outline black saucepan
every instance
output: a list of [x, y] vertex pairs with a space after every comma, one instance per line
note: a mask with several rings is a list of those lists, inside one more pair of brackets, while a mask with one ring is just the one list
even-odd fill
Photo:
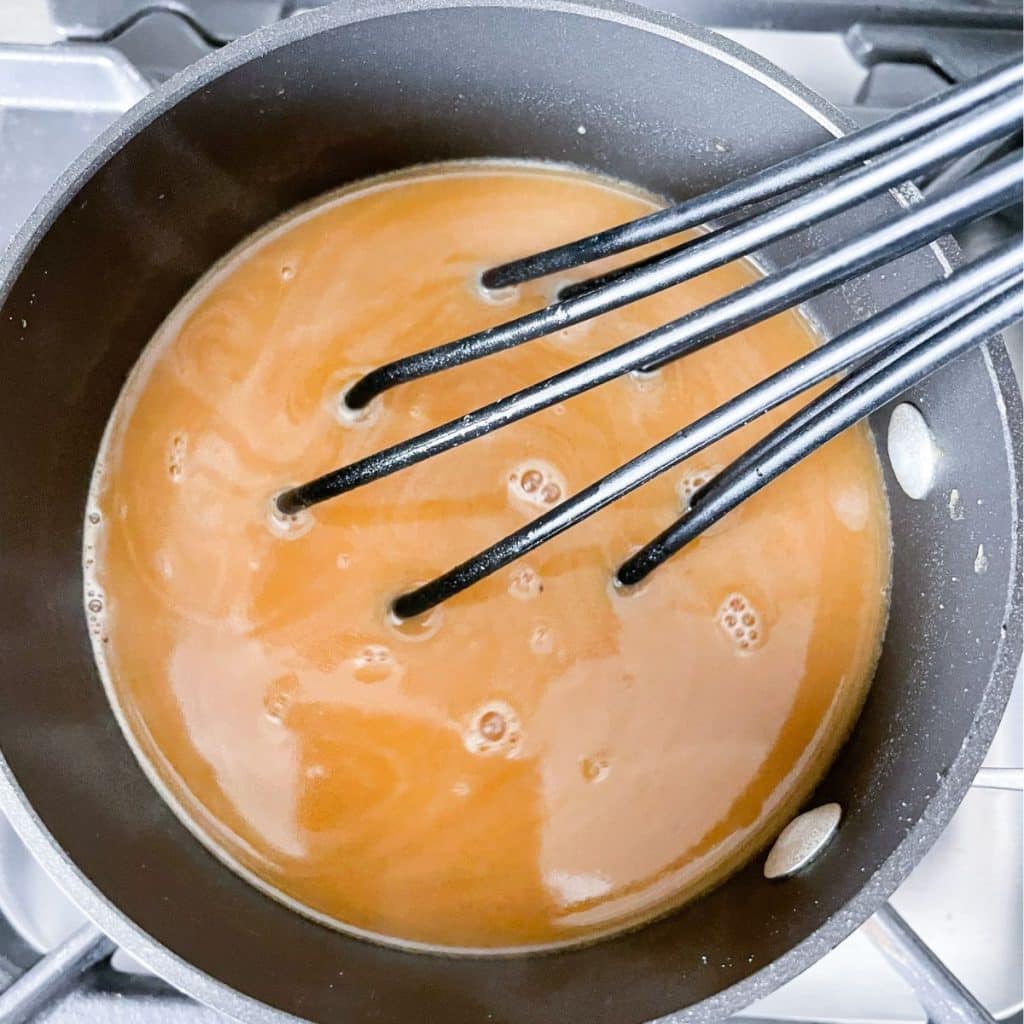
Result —
[[[892, 613], [877, 678], [856, 730], [812, 800], [838, 800], [845, 814], [837, 838], [808, 870], [786, 881], [768, 883], [756, 862], [692, 905], [630, 934], [572, 951], [516, 959], [451, 959], [378, 947], [312, 923], [261, 894], [215, 860], [166, 808], [135, 762], [115, 722], [93, 665], [81, 601], [81, 529], [89, 476], [105, 422], [127, 373], [158, 324], [200, 274], [248, 233], [288, 208], [353, 179], [425, 161], [486, 156], [567, 160], [681, 199], [810, 146], [849, 127], [838, 113], [775, 67], [711, 33], [630, 6], [559, 0], [346, 0], [236, 42], [173, 79], [127, 114], [57, 183], [0, 266], [0, 537], [2, 680], [0, 801], [38, 856], [88, 914], [122, 946], [181, 989], [246, 1021], [270, 1020], [274, 1007], [317, 1022], [469, 1022], [630, 1024], [681, 1010], [678, 1020], [717, 1020], [782, 983], [827, 951], [876, 909], [924, 853], [962, 797], [997, 725], [1020, 654], [1019, 400], [1001, 344], [968, 356], [912, 392], [942, 452], [933, 489], [922, 501], [905, 496], [886, 465], [896, 543]], [[807, 312], [828, 336], [946, 271], [957, 256], [952, 244], [930, 248], [808, 305]], [[762, 253], [767, 267], [786, 264], [828, 238], [849, 236], [916, 195], [908, 188]], [[946, 504], [955, 486], [967, 512], [953, 522]], [[973, 571], [979, 543], [988, 557], [987, 573]], [[885, 412], [874, 423], [881, 439], [889, 419]]]

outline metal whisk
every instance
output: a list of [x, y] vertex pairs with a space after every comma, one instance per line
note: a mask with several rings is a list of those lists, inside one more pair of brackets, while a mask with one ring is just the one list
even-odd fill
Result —
[[[857, 238], [834, 245], [640, 337], [433, 429], [279, 494], [279, 513], [289, 516], [486, 434], [632, 371], [656, 369], [910, 252], [959, 227], [1022, 201], [1019, 131], [1024, 111], [1024, 66], [1012, 63], [875, 124], [718, 189], [598, 234], [491, 269], [482, 276], [485, 287], [500, 288], [592, 262], [715, 220], [728, 224], [620, 269], [565, 288], [548, 307], [464, 338], [399, 359], [365, 375], [344, 396], [348, 407], [359, 410], [390, 388], [508, 349], [683, 282], [859, 204], [899, 184], [1011, 140], [1008, 154], [938, 190]], [[840, 335], [682, 429], [451, 570], [394, 600], [392, 608], [401, 619], [420, 615], [766, 412], [839, 372], [847, 375], [700, 488], [681, 517], [618, 568], [617, 583], [633, 585], [741, 502], [835, 435], [1021, 317], [1024, 251], [1020, 239], [965, 266]]]

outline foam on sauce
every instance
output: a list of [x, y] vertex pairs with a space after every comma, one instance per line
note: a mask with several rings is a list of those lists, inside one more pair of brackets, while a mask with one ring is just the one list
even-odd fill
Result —
[[85, 523], [85, 611], [112, 704], [146, 769], [182, 818], [219, 857], [264, 889], [326, 923], [404, 945], [482, 950], [530, 949], [593, 938], [663, 913], [733, 871], [775, 834], [821, 775], [850, 727], [869, 681], [885, 619], [889, 558], [888, 512], [873, 446], [865, 428], [844, 433], [743, 506], [636, 589], [608, 586], [620, 561], [675, 518], [699, 486], [794, 409], [787, 406], [726, 439], [419, 620], [396, 622], [387, 609], [394, 596], [464, 559], [810, 348], [815, 340], [797, 314], [783, 314], [646, 377], [623, 379], [296, 517], [277, 516], [270, 501], [282, 488], [406, 438], [671, 320], [754, 279], [752, 268], [738, 263], [554, 336], [389, 393], [359, 416], [343, 414], [343, 391], [371, 367], [545, 305], [553, 282], [533, 282], [498, 296], [480, 293], [480, 268], [639, 216], [655, 204], [632, 189], [562, 168], [482, 162], [419, 169], [329, 195], [247, 241], [197, 285], [147, 347], [114, 412], [98, 462]]

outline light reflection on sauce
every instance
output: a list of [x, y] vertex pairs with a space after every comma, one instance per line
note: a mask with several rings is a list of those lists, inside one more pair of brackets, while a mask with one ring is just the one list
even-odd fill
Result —
[[576, 941], [639, 922], [704, 889], [765, 842], [819, 776], [848, 729], [869, 679], [884, 618], [889, 563], [886, 509], [873, 449], [865, 430], [846, 433], [754, 498], [634, 592], [608, 586], [614, 566], [673, 519], [694, 488], [792, 410], [781, 410], [722, 442], [450, 602], [426, 623], [395, 624], [386, 611], [393, 595], [446, 569], [810, 348], [813, 340], [799, 317], [785, 314], [648, 377], [623, 379], [282, 524], [268, 521], [268, 500], [284, 486], [408, 437], [672, 319], [752, 280], [750, 268], [736, 264], [565, 333], [389, 393], [364, 416], [338, 419], [341, 392], [370, 367], [542, 306], [552, 285], [541, 281], [487, 302], [474, 286], [481, 267], [637, 216], [653, 207], [645, 197], [590, 177], [527, 165], [472, 165], [420, 170], [323, 200], [239, 249], [173, 314], [145, 355], [114, 413], [87, 518], [87, 604], [112, 694], [136, 746], [169, 797], [208, 845], [250, 877], [324, 919], [400, 942], [493, 949]]

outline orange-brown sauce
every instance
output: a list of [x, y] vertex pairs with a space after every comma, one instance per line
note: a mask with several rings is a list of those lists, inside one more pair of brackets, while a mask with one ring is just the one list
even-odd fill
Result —
[[847, 733], [869, 680], [885, 616], [890, 547], [886, 504], [872, 444], [865, 428], [843, 434], [744, 505], [632, 592], [610, 587], [613, 568], [677, 516], [687, 491], [793, 410], [791, 405], [744, 429], [459, 596], [424, 620], [396, 628], [386, 613], [393, 596], [466, 558], [814, 345], [803, 319], [786, 313], [642, 379], [624, 378], [444, 455], [316, 508], [310, 530], [282, 538], [268, 524], [268, 498], [278, 490], [422, 431], [667, 321], [753, 279], [747, 264], [732, 265], [599, 319], [388, 394], [361, 420], [337, 416], [340, 392], [370, 367], [545, 305], [554, 282], [534, 282], [495, 303], [474, 286], [481, 268], [645, 213], [653, 203], [629, 189], [565, 170], [485, 163], [420, 169], [325, 198], [239, 247], [171, 316], [140, 361], [115, 410], [100, 459], [86, 525], [86, 604], [112, 697], [144, 763], [197, 835], [250, 879], [323, 919], [401, 942], [498, 950], [579, 940], [639, 922], [706, 888], [761, 847], [815, 783]]

